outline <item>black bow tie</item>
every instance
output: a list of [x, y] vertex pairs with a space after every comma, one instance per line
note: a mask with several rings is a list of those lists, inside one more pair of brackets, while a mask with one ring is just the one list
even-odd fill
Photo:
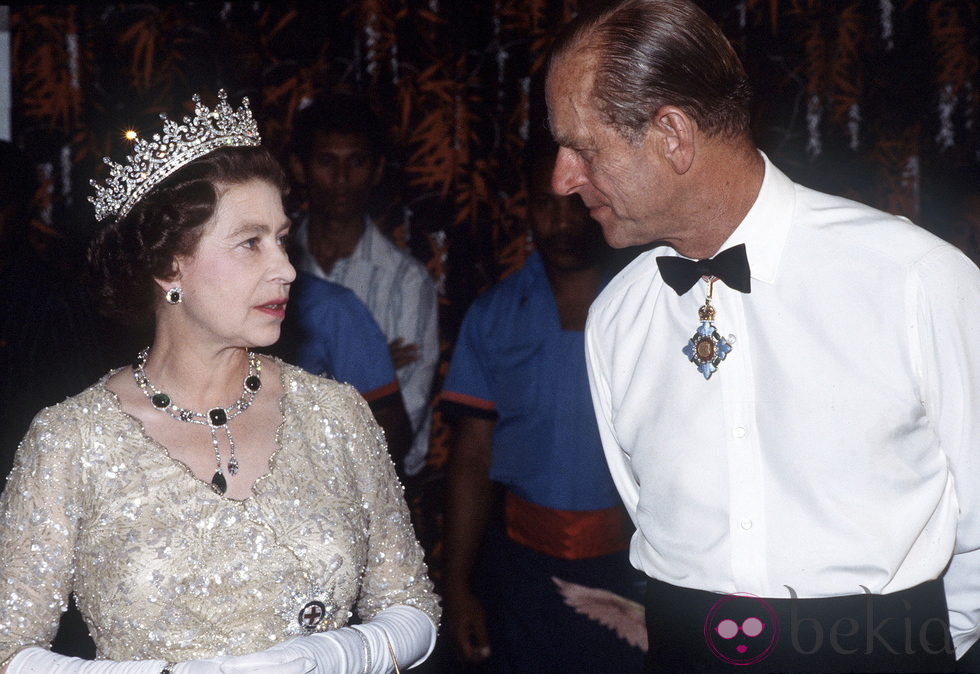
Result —
[[713, 258], [698, 260], [692, 260], [680, 257], [660, 256], [656, 258], [663, 280], [681, 296], [692, 288], [702, 276], [715, 276], [730, 287], [745, 293], [751, 293], [751, 281], [749, 265], [744, 244], [739, 244], [720, 253]]

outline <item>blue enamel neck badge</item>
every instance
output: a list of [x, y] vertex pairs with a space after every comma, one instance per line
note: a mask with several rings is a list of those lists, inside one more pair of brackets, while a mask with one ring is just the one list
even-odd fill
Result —
[[710, 378], [720, 364], [732, 349], [730, 342], [719, 335], [714, 325], [715, 310], [711, 303], [713, 288], [716, 276], [704, 277], [708, 284], [706, 298], [703, 306], [698, 309], [700, 324], [696, 331], [682, 351], [697, 368], [706, 380]]

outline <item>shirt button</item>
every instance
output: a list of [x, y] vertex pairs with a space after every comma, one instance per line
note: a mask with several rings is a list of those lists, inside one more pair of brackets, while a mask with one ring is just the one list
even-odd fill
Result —
[[734, 437], [740, 439], [744, 437], [746, 433], [745, 427], [738, 426], [733, 429], [732, 433]]
[[749, 519], [743, 519], [740, 523], [741, 528], [744, 530], [750, 530], [753, 525], [752, 521]]

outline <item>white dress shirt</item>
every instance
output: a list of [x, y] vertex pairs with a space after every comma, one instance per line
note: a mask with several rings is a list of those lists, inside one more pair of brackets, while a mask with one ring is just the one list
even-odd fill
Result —
[[414, 476], [425, 466], [431, 422], [430, 406], [433, 382], [439, 355], [437, 301], [435, 285], [424, 266], [409, 253], [399, 248], [382, 234], [368, 217], [364, 233], [350, 256], [336, 261], [329, 273], [325, 273], [307, 248], [308, 220], [304, 219], [299, 228], [300, 257], [297, 266], [301, 269], [352, 290], [367, 307], [389, 342], [400, 337], [406, 342], [419, 346], [419, 360], [395, 371], [414, 434], [412, 446], [404, 462], [406, 473]]
[[664, 247], [643, 253], [608, 285], [592, 307], [585, 332], [592, 393], [606, 456], [619, 491], [638, 529], [631, 542], [631, 562], [651, 577], [679, 586], [723, 593], [746, 592], [765, 597], [822, 597], [899, 591], [940, 576], [953, 557], [945, 580], [953, 641], [960, 656], [978, 638], [980, 600], [980, 271], [955, 248], [901, 218], [796, 185], [766, 159], [764, 181], [754, 206], [720, 251], [744, 242], [751, 267], [752, 292], [745, 295], [716, 281], [713, 296], [716, 330], [734, 346], [708, 381], [681, 351], [699, 325], [698, 312], [707, 292], [704, 279], [681, 297], [661, 280], [655, 257], [678, 254]]

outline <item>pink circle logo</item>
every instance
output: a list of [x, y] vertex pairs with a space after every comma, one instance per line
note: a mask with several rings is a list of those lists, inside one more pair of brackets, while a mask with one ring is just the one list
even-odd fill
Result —
[[745, 593], [737, 593], [723, 596], [710, 610], [704, 624], [705, 639], [710, 650], [719, 659], [732, 665], [751, 665], [765, 659], [772, 651], [778, 641], [779, 633], [779, 623], [775, 612], [769, 604], [757, 596]]

